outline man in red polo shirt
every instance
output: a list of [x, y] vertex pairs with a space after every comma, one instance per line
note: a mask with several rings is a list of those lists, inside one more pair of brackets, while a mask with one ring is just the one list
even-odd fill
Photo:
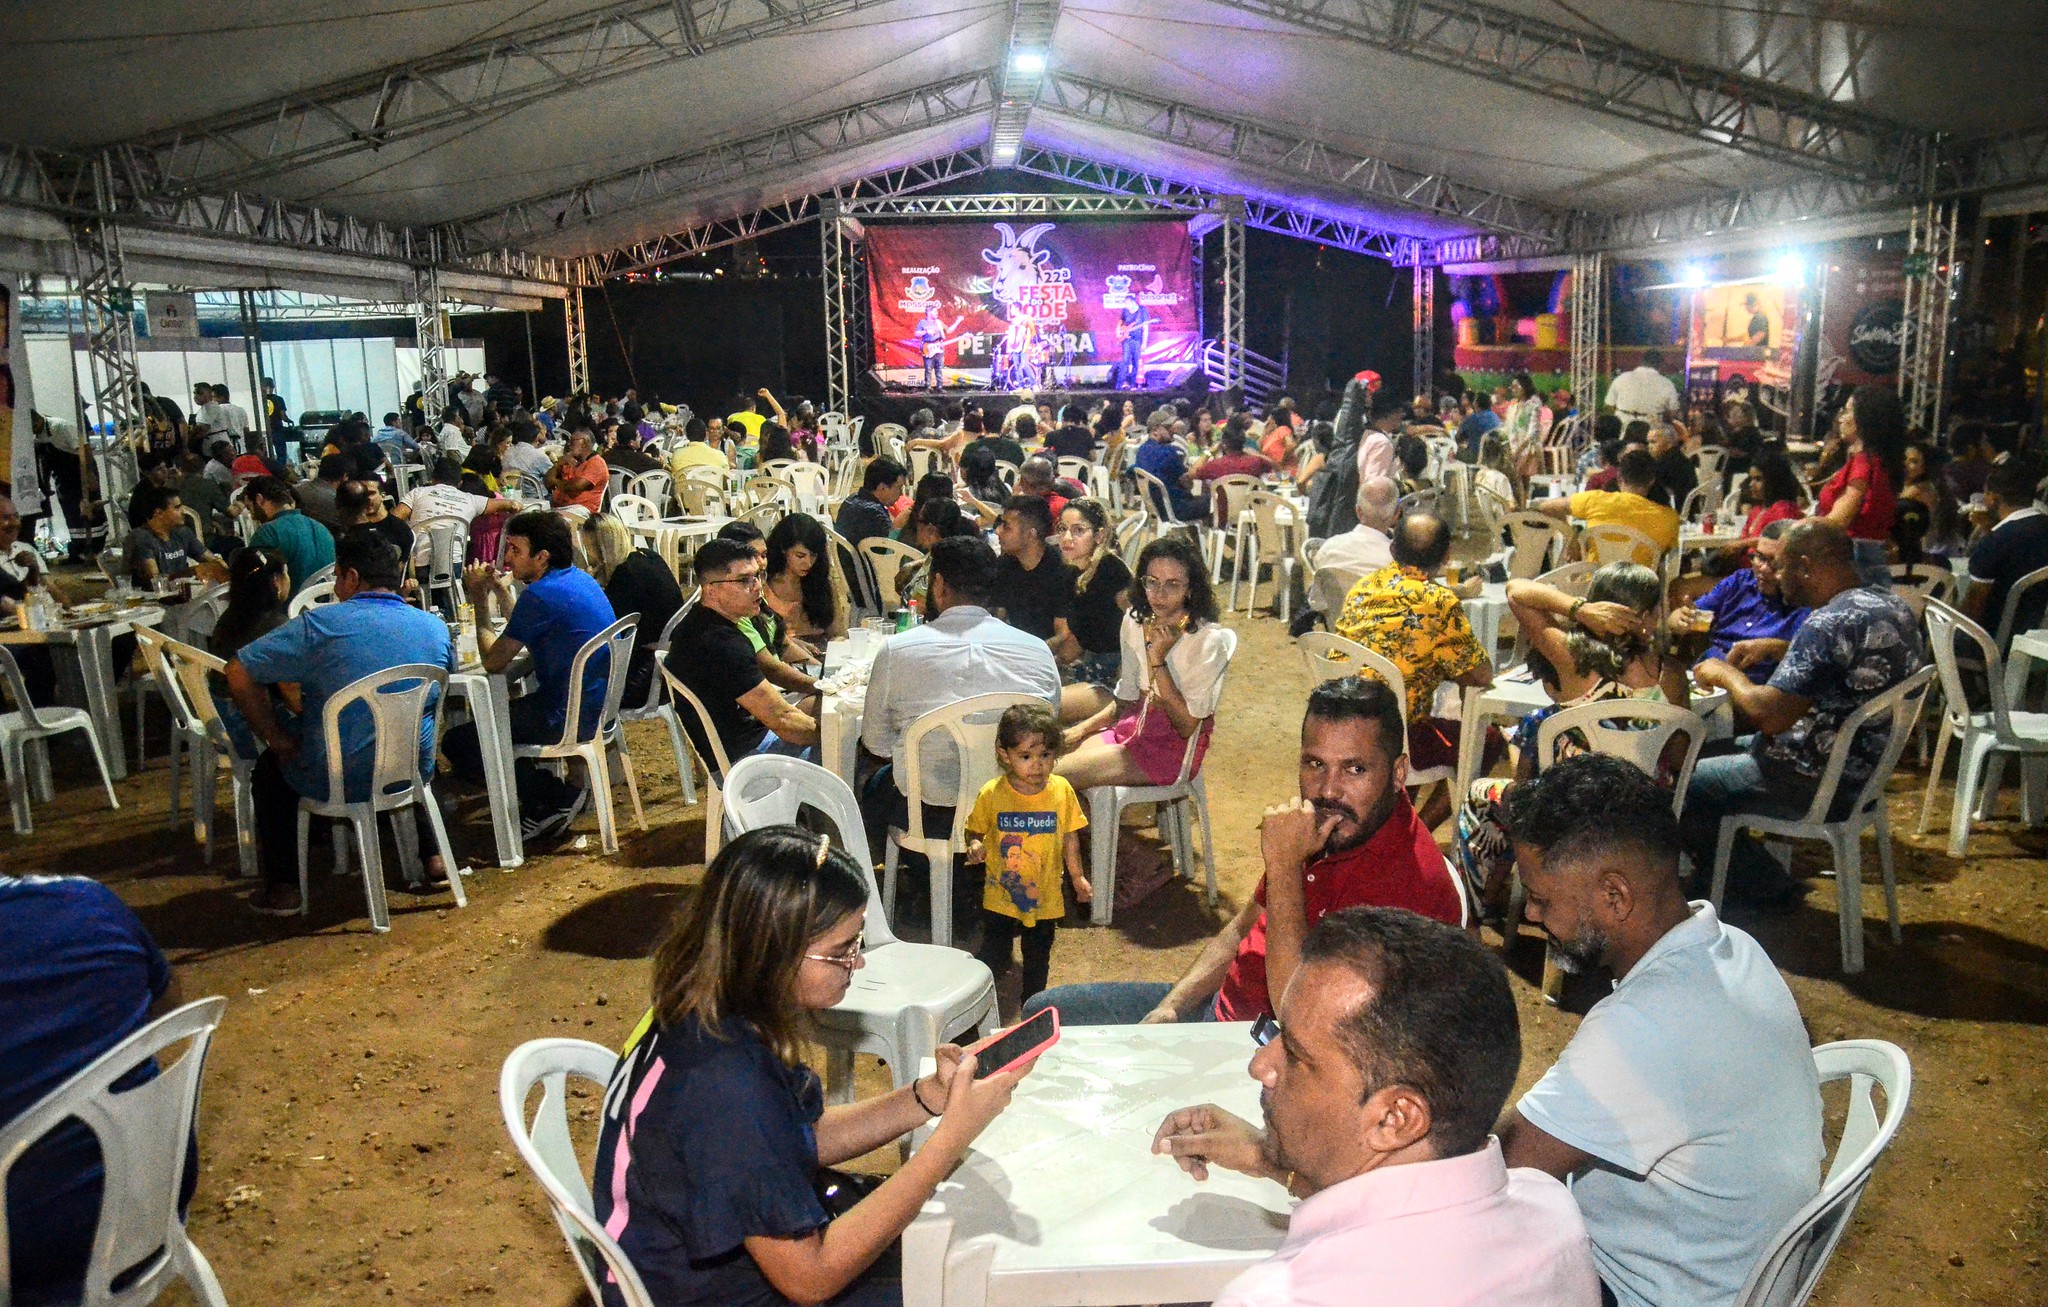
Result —
[[1311, 694], [1302, 728], [1298, 798], [1268, 809], [1261, 824], [1261, 853], [1265, 874], [1251, 901], [1222, 928], [1179, 982], [1102, 982], [1063, 986], [1044, 991], [1023, 1008], [1026, 1017], [1047, 1006], [1059, 1007], [1062, 1025], [1134, 1024], [1202, 1020], [1247, 1021], [1270, 1012], [1300, 963], [1302, 943], [1310, 927], [1330, 912], [1354, 906], [1401, 907], [1455, 926], [1461, 919], [1460, 893], [1429, 829], [1422, 824], [1407, 798], [1401, 706], [1383, 682], [1353, 677], [1323, 682]]

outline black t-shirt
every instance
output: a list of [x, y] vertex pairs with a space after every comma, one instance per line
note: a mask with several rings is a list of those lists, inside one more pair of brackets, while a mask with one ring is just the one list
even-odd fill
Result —
[[1132, 574], [1121, 558], [1112, 551], [1103, 557], [1086, 590], [1074, 594], [1068, 619], [1070, 630], [1085, 651], [1092, 654], [1120, 651], [1120, 629], [1124, 613], [1117, 600], [1131, 585]]
[[367, 529], [376, 532], [400, 550], [400, 557], [404, 560], [411, 560], [414, 541], [414, 531], [408, 523], [387, 513], [384, 517], [373, 522], [361, 523], [349, 530]]
[[1679, 450], [1674, 449], [1655, 460], [1658, 484], [1671, 496], [1671, 507], [1675, 510], [1682, 510], [1685, 499], [1698, 484], [1697, 469], [1689, 458]]
[[1096, 437], [1086, 426], [1067, 425], [1056, 428], [1044, 440], [1047, 456], [1055, 458], [1076, 458], [1092, 461]]
[[604, 591], [617, 617], [637, 612], [641, 619], [636, 631], [632, 662], [636, 665], [642, 661], [642, 649], [656, 642], [683, 602], [683, 595], [675, 576], [657, 554], [646, 548], [637, 548], [630, 552], [614, 571]]
[[[2010, 515], [1994, 527], [1971, 550], [1968, 569], [1973, 584], [1988, 584], [1987, 601], [1980, 624], [1996, 634], [2011, 586], [2028, 573], [2048, 566], [2048, 516], [2036, 510], [2023, 510]], [[2048, 586], [2036, 586], [2026, 593], [2012, 629], [2018, 633], [2040, 627], [2048, 601]]]
[[1042, 639], [1049, 639], [1055, 634], [1054, 621], [1068, 617], [1074, 601], [1074, 570], [1055, 552], [1048, 549], [1036, 568], [1026, 571], [1016, 558], [1006, 555], [998, 561], [995, 586], [996, 604], [1010, 625]]
[[[753, 753], [768, 732], [737, 700], [764, 683], [753, 645], [734, 623], [701, 604], [678, 625], [667, 658], [668, 669], [702, 702], [729, 760]], [[715, 755], [694, 710], [679, 713], [696, 749], [709, 766], [715, 763]]]
[[1025, 460], [1025, 455], [1020, 443], [1013, 439], [1001, 436], [984, 436], [970, 442], [962, 449], [962, 462], [976, 455], [976, 451], [985, 450], [996, 460], [1010, 462], [1021, 467]]

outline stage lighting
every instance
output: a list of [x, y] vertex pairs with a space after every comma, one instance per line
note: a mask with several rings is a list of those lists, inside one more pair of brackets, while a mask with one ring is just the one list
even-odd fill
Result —
[[1046, 69], [1046, 56], [1040, 52], [1027, 50], [1014, 53], [1011, 62], [1011, 67], [1014, 72], [1027, 75], [1038, 75]]
[[1697, 289], [1704, 288], [1707, 284], [1707, 277], [1704, 269], [1696, 265], [1687, 265], [1681, 270], [1680, 284], [1689, 289]]
[[1014, 162], [1017, 156], [1017, 146], [1009, 144], [1004, 144], [996, 147], [994, 151], [994, 157], [997, 162], [1006, 163]]
[[1800, 254], [1793, 252], [1778, 256], [1775, 267], [1775, 279], [1781, 283], [1791, 284], [1802, 283], [1805, 278], [1805, 261]]

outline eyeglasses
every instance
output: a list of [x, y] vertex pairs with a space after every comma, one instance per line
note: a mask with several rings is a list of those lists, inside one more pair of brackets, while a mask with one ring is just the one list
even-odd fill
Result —
[[758, 571], [742, 576], [724, 578], [707, 582], [708, 585], [723, 585], [727, 584], [736, 585], [751, 589], [758, 589], [764, 584], [765, 578], [764, 573]]
[[1186, 590], [1189, 584], [1185, 579], [1175, 578], [1161, 578], [1148, 575], [1142, 579], [1142, 586], [1148, 592], [1169, 593]]
[[839, 954], [819, 954], [807, 953], [802, 956], [806, 959], [844, 968], [850, 971], [860, 966], [865, 950], [864, 936], [856, 938], [848, 950]]
[[1255, 1044], [1264, 1047], [1280, 1036], [1281, 1028], [1276, 1018], [1270, 1014], [1261, 1014], [1252, 1024], [1250, 1035]]

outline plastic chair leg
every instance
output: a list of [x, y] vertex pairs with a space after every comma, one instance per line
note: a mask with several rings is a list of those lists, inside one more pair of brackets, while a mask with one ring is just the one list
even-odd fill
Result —
[[1944, 713], [1939, 725], [1932, 763], [1930, 767], [1920, 815], [1915, 834], [1922, 836], [1928, 833], [1936, 790], [1944, 768], [1953, 733], [1950, 721]]
[[4, 753], [4, 765], [8, 784], [14, 829], [17, 833], [24, 834], [33, 832], [29, 804], [30, 781], [22, 736], [9, 734], [0, 744], [0, 753]]
[[1996, 760], [1992, 750], [1996, 737], [1966, 729], [1960, 744], [1957, 767], [1957, 776], [1952, 807], [1948, 853], [1953, 857], [1964, 857], [1973, 813], [1988, 761]]
[[1200, 825], [1205, 883], [1205, 904], [1213, 910], [1218, 900], [1217, 865], [1214, 851], [1212, 826], [1206, 796], [1206, 787], [1198, 774], [1192, 781], [1193, 800], [1195, 816]]
[[466, 907], [467, 901], [461, 873], [454, 858], [441, 813], [429, 785], [422, 783], [420, 801], [424, 807], [437, 849], [443, 861], [451, 893], [458, 907]]
[[1830, 829], [1829, 839], [1834, 846], [1837, 881], [1839, 928], [1844, 972], [1850, 974], [1862, 972], [1864, 963], [1860, 853], [1860, 838], [1837, 826]]
[[[380, 933], [388, 932], [390, 928], [388, 904], [384, 885], [381, 854], [375, 813], [366, 806], [361, 816], [351, 815], [347, 820], [348, 827], [359, 846], [361, 868], [373, 931]], [[337, 839], [342, 837], [337, 829]]]
[[2021, 763], [2023, 780], [2022, 797], [2022, 817], [2029, 827], [2041, 825], [2044, 820], [2043, 814], [2044, 798], [2048, 798], [2048, 757], [2038, 754], [2024, 755]]
[[301, 901], [300, 917], [309, 916], [310, 898], [309, 850], [311, 814], [302, 808], [298, 811], [297, 837], [298, 866]]
[[679, 784], [686, 804], [693, 806], [699, 801], [695, 781], [693, 756], [687, 747], [678, 719], [672, 710], [664, 706], [663, 710], [658, 714], [668, 730], [676, 760]]
[[250, 777], [247, 771], [238, 764], [231, 771], [231, 785], [234, 810], [239, 874], [244, 878], [253, 879], [258, 876], [255, 847], [253, 801]]
[[581, 754], [599, 820], [601, 848], [605, 854], [615, 854], [618, 850], [618, 844], [610, 772], [602, 742], [593, 740]]
[[193, 830], [195, 840], [202, 845], [205, 864], [210, 866], [212, 861], [214, 825], [219, 759], [210, 742], [194, 740], [186, 742], [185, 755], [192, 774]]
[[936, 853], [927, 852], [930, 885], [931, 931], [933, 943], [942, 946], [952, 946], [953, 918], [953, 853], [949, 846]]
[[707, 784], [708, 792], [706, 810], [705, 839], [705, 858], [707, 865], [717, 854], [722, 845], [722, 794], [716, 782], [711, 780]]
[[2003, 783], [2006, 760], [2004, 753], [1992, 752], [1981, 777], [1977, 793], [1979, 797], [1973, 815], [1979, 820], [1989, 820], [1994, 817], [1998, 795]]
[[97, 732], [88, 727], [85, 732], [92, 749], [110, 805], [110, 809], [118, 810], [120, 806], [102, 744]]
[[[181, 752], [186, 752], [189, 760], [189, 751], [181, 751], [181, 735], [175, 724], [171, 732], [168, 757], [169, 775], [169, 803], [167, 815], [167, 826], [175, 830], [179, 824], [180, 798], [180, 776]], [[197, 801], [198, 779], [195, 768], [193, 775], [195, 818], [195, 835], [197, 832]]]
[[625, 778], [630, 800], [633, 810], [637, 829], [644, 832], [648, 829], [638, 789], [634, 765], [621, 733], [620, 740], [616, 746], [617, 760]]
[[228, 1307], [228, 1303], [210, 1263], [197, 1246], [180, 1232], [176, 1241], [183, 1246], [176, 1250], [180, 1276], [203, 1307]]
[[1890, 938], [1895, 945], [1903, 942], [1899, 919], [1897, 885], [1895, 870], [1895, 852], [1887, 815], [1880, 804], [1873, 822], [1885, 894]]
[[1087, 798], [1090, 808], [1091, 875], [1093, 894], [1091, 906], [1091, 922], [1096, 925], [1109, 925], [1113, 918], [1118, 830], [1121, 809], [1114, 786], [1104, 786], [1088, 791]]
[[1731, 816], [1722, 818], [1719, 829], [1709, 899], [1718, 916], [1722, 909], [1733, 844], [1740, 830], [1740, 818]]

